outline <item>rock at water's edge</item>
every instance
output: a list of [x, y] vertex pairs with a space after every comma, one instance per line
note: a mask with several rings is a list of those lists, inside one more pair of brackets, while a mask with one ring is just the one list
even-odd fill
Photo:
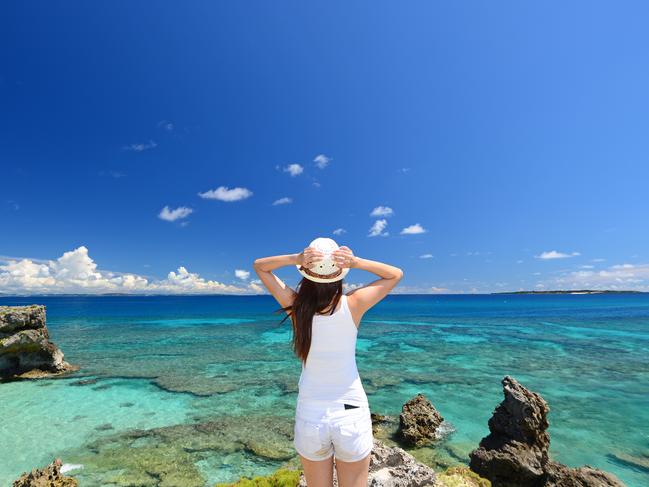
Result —
[[50, 341], [46, 321], [45, 307], [41, 305], [11, 307], [5, 306], [0, 307], [0, 379], [37, 378], [77, 370], [78, 366], [73, 366], [64, 361], [64, 353]]
[[547, 417], [549, 410], [547, 402], [538, 394], [528, 390], [511, 377], [507, 376], [502, 380], [504, 396], [503, 402], [498, 405], [489, 421], [490, 434], [481, 441], [479, 447], [470, 453], [470, 468], [481, 476], [490, 480], [494, 487], [618, 487], [625, 485], [613, 475], [587, 466], [575, 469], [549, 460], [550, 437], [546, 430], [549, 426]]
[[12, 483], [13, 487], [78, 487], [78, 481], [71, 477], [64, 476], [60, 471], [62, 464], [60, 459], [56, 459], [52, 463], [41, 469], [34, 469], [29, 473], [23, 473], [20, 477]]
[[441, 415], [424, 395], [420, 393], [411, 399], [403, 405], [399, 420], [400, 420], [398, 434], [408, 446], [422, 446], [431, 442], [439, 438], [438, 429], [440, 425], [444, 420]]
[[544, 487], [617, 487], [625, 485], [617, 477], [612, 474], [592, 467], [588, 465], [576, 468], [571, 468], [556, 462], [550, 461], [546, 467], [546, 475]]

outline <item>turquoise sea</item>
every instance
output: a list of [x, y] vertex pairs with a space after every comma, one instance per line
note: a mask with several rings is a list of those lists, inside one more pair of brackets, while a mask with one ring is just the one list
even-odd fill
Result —
[[[80, 365], [82, 370], [68, 377], [0, 384], [0, 486], [6, 486], [22, 472], [60, 457], [82, 486], [117, 485], [203, 486], [271, 472], [287, 461], [297, 461], [292, 442], [293, 417], [300, 366], [290, 347], [290, 323], [279, 324], [276, 302], [270, 296], [116, 297], [76, 297], [0, 298], [0, 305], [45, 304], [51, 337], [71, 363]], [[398, 417], [402, 404], [418, 393], [424, 393], [447, 420], [451, 433], [436, 445], [410, 451], [421, 460], [439, 467], [467, 462], [467, 455], [488, 432], [487, 421], [502, 397], [500, 380], [508, 373], [550, 402], [551, 453], [555, 459], [572, 466], [588, 464], [613, 472], [630, 486], [649, 486], [649, 295], [557, 295], [389, 296], [365, 316], [358, 335], [357, 364], [373, 412]], [[380, 434], [390, 444], [390, 428]]]

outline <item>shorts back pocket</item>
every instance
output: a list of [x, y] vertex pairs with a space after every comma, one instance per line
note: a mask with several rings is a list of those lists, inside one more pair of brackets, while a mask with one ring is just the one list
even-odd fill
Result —
[[320, 425], [300, 418], [296, 418], [294, 429], [294, 440], [296, 445], [300, 448], [306, 451], [315, 451], [319, 449], [321, 445], [320, 438]]

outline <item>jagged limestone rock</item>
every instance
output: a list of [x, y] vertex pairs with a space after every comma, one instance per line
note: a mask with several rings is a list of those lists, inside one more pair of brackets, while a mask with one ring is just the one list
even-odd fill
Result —
[[587, 466], [579, 468], [570, 468], [549, 459], [550, 437], [546, 430], [549, 426], [548, 417], [549, 408], [546, 401], [538, 394], [528, 390], [514, 379], [507, 375], [502, 381], [504, 396], [503, 402], [498, 405], [489, 421], [490, 434], [481, 440], [479, 447], [470, 453], [470, 469], [491, 481], [494, 487], [619, 487], [625, 485], [613, 475]]
[[403, 405], [401, 415], [400, 413], [399, 435], [407, 445], [414, 446], [422, 446], [430, 443], [440, 437], [438, 429], [444, 419], [429, 400], [424, 395], [420, 393]]
[[65, 476], [60, 471], [62, 464], [61, 459], [55, 459], [52, 463], [40, 469], [34, 469], [29, 473], [23, 473], [20, 478], [13, 482], [13, 487], [78, 487], [78, 482], [74, 478]]
[[38, 305], [13, 307], [5, 306], [0, 307], [0, 379], [37, 378], [60, 374], [79, 369], [64, 361], [64, 353], [49, 340], [49, 334], [46, 324], [45, 306]]

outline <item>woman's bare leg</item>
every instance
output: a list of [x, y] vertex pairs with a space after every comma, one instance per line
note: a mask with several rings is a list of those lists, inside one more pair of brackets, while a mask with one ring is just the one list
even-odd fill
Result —
[[333, 483], [333, 456], [325, 460], [319, 461], [315, 461], [309, 460], [301, 455], [300, 456], [307, 484], [308, 487], [332, 487]]
[[369, 468], [371, 453], [364, 458], [365, 459], [353, 462], [344, 462], [336, 458], [336, 472], [339, 487], [367, 487], [368, 482]]

